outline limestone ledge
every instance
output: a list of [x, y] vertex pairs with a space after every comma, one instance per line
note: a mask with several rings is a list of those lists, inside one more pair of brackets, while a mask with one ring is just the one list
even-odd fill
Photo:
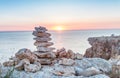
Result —
[[89, 44], [90, 42], [91, 47], [87, 49], [84, 56], [90, 58], [94, 57], [103, 58], [109, 60], [111, 58], [117, 56], [115, 55], [120, 55], [120, 36], [116, 36], [112, 35], [111, 36], [107, 36], [97, 37], [92, 37], [88, 38]]

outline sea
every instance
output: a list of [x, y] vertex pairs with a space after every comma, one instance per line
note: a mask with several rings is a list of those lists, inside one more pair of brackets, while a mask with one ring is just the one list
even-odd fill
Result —
[[[91, 37], [107, 36], [111, 36], [111, 34], [113, 34], [117, 36], [120, 35], [120, 29], [108, 29], [106, 30], [74, 30], [58, 31], [47, 31], [52, 34], [51, 35], [52, 40], [51, 42], [55, 43], [53, 44], [55, 45], [51, 46], [56, 48], [55, 52], [58, 48], [59, 49], [64, 47], [66, 50], [70, 49], [74, 51], [72, 52], [84, 54], [87, 48], [91, 47], [88, 41], [88, 38]], [[32, 31], [0, 31], [0, 62], [3, 62], [9, 60], [9, 58], [14, 56], [16, 52], [18, 52], [19, 49], [23, 48], [27, 48], [31, 50], [32, 51], [36, 51], [36, 47], [32, 44], [36, 41], [32, 39], [35, 37], [32, 35]]]

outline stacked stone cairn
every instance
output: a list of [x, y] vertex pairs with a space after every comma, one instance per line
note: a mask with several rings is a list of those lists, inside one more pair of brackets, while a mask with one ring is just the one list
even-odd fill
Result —
[[34, 38], [34, 40], [36, 40], [34, 44], [37, 48], [37, 49], [38, 50], [33, 53], [40, 59], [40, 63], [43, 65], [48, 65], [52, 64], [52, 59], [53, 61], [56, 56], [54, 52], [53, 54], [53, 50], [56, 48], [49, 47], [53, 45], [53, 43], [48, 41], [52, 40], [51, 39], [50, 36], [52, 35], [46, 31], [49, 31], [44, 27], [38, 26], [40, 27], [35, 27], [35, 31], [33, 31], [33, 35], [37, 37]]

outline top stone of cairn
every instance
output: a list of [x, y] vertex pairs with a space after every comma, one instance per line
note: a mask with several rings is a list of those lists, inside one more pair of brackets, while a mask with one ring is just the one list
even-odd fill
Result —
[[37, 32], [41, 32], [42, 33], [48, 31], [45, 27], [39, 26], [40, 27], [35, 27], [35, 29]]

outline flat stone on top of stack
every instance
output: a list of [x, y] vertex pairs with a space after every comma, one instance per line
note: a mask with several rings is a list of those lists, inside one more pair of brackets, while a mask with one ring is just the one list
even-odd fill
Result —
[[[48, 30], [44, 27], [38, 26], [40, 27], [35, 27], [35, 31], [33, 31], [33, 35], [37, 37], [34, 38], [34, 40], [36, 40], [34, 44], [37, 48], [37, 51], [33, 52], [39, 57], [40, 60], [41, 58], [41, 64], [48, 64], [47, 63], [48, 61], [49, 60], [50, 60], [56, 57], [54, 53], [53, 54], [53, 50], [56, 48], [51, 47], [49, 47], [53, 45], [53, 42], [48, 42], [51, 41], [51, 37], [50, 39], [51, 34], [47, 32]], [[44, 60], [44, 63], [42, 63], [42, 60]], [[50, 63], [50, 62], [48, 63], [49, 65]], [[45, 62], [46, 59], [46, 63]], [[51, 62], [52, 63], [52, 60]]]

